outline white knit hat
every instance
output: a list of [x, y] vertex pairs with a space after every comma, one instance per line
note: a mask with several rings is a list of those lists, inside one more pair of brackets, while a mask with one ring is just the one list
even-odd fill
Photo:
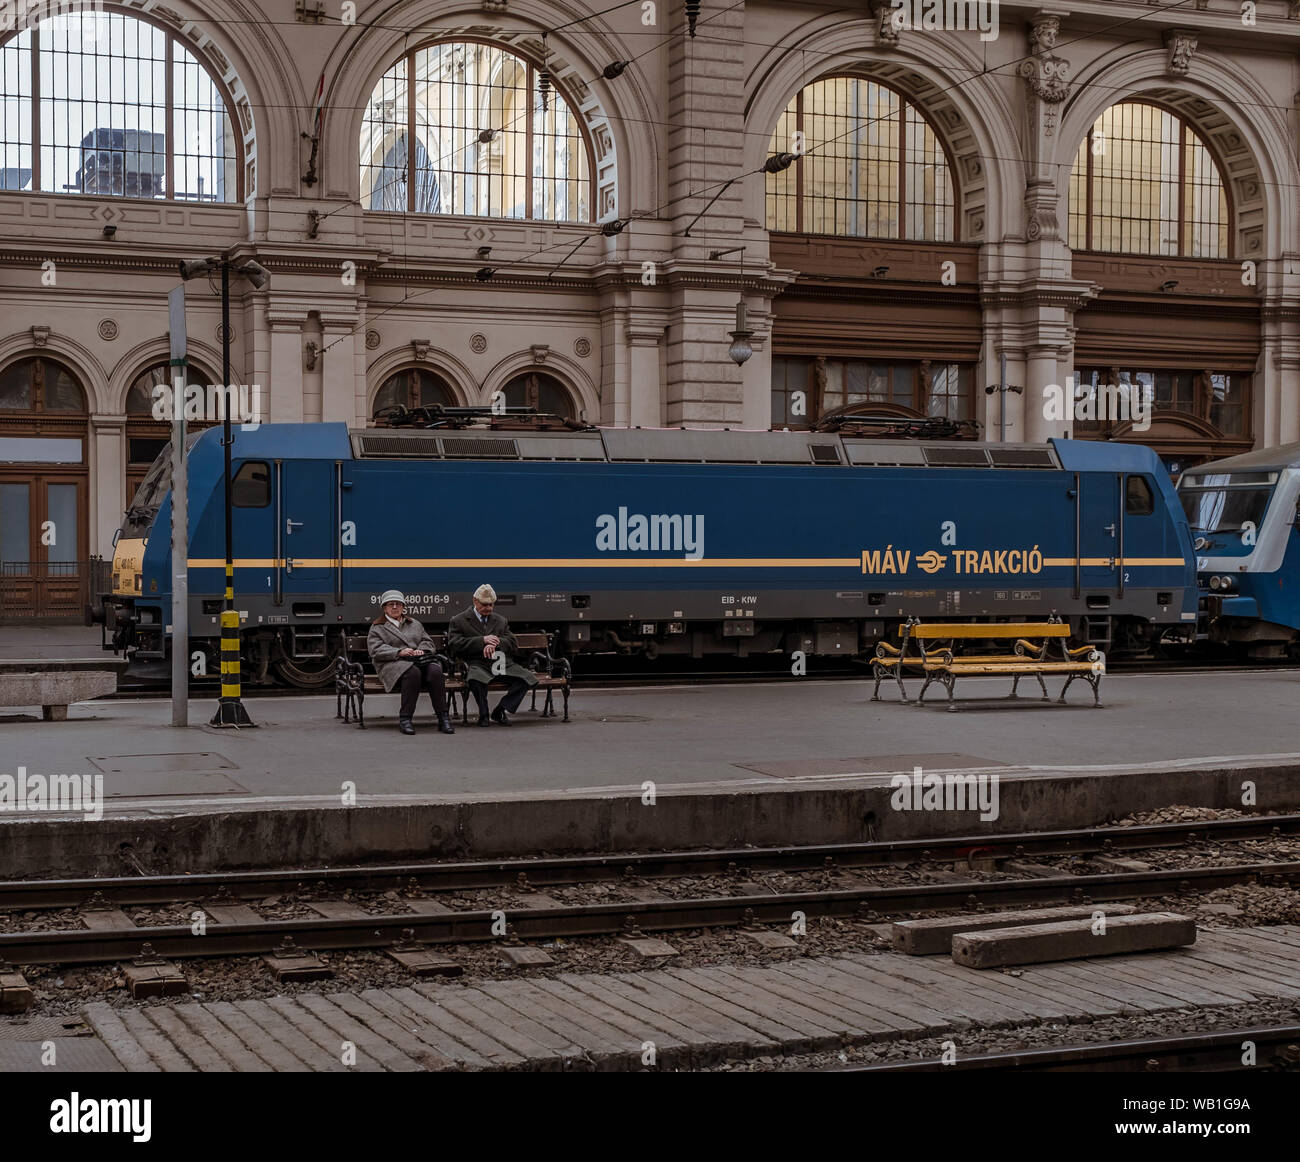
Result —
[[406, 604], [406, 599], [404, 595], [401, 591], [394, 589], [390, 589], [382, 594], [380, 601], [381, 606], [393, 601]]
[[481, 602], [488, 604], [495, 604], [497, 597], [495, 590], [488, 584], [484, 584], [474, 591], [473, 597]]

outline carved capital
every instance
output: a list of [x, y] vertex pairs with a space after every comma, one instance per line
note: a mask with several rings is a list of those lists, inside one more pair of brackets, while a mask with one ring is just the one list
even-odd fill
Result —
[[1163, 37], [1164, 43], [1168, 51], [1167, 74], [1172, 77], [1184, 77], [1189, 74], [1192, 58], [1198, 46], [1198, 35], [1191, 30], [1166, 30]]

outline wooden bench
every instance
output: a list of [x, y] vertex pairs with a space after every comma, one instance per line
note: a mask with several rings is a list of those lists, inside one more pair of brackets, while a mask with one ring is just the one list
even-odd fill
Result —
[[[1047, 623], [923, 623], [909, 618], [902, 628], [899, 648], [881, 641], [871, 662], [875, 679], [872, 701], [880, 701], [880, 682], [891, 673], [897, 681], [902, 702], [908, 701], [903, 684], [903, 670], [912, 670], [926, 678], [915, 702], [920, 705], [930, 684], [937, 681], [948, 690], [948, 710], [956, 710], [954, 691], [956, 678], [967, 676], [1013, 676], [1011, 698], [1017, 698], [1019, 679], [1032, 675], [1038, 680], [1044, 702], [1049, 700], [1043, 674], [1065, 674], [1067, 678], [1058, 701], [1064, 704], [1069, 686], [1077, 679], [1088, 681], [1094, 692], [1094, 707], [1101, 707], [1099, 696], [1100, 681], [1105, 672], [1105, 654], [1091, 646], [1069, 648], [1070, 626], [1052, 617]], [[990, 654], [958, 654], [953, 651], [957, 641], [1004, 641], [1010, 643], [1010, 652]]]
[[[337, 659], [335, 668], [336, 716], [346, 722], [352, 721], [354, 711], [358, 727], [365, 729], [363, 707], [366, 694], [386, 694], [377, 675], [366, 672], [369, 661], [367, 637], [363, 635], [345, 635], [343, 651]], [[558, 690], [563, 700], [563, 721], [568, 723], [572, 669], [568, 658], [554, 658], [550, 652], [552, 635], [545, 633], [519, 633], [514, 636], [521, 655], [529, 655], [525, 664], [539, 679], [532, 689], [531, 710], [537, 711], [537, 695], [540, 690], [545, 696], [540, 717], [556, 717], [554, 697]], [[452, 660], [445, 652], [445, 635], [430, 635], [434, 645], [434, 658], [443, 669], [450, 710], [454, 715], [457, 696], [461, 699], [461, 723], [468, 723], [468, 706], [471, 695], [467, 679], [468, 665], [463, 659]], [[505, 688], [508, 684], [503, 680], [494, 679], [488, 690]]]
[[41, 659], [0, 661], [0, 706], [10, 707], [41, 706], [43, 721], [66, 721], [69, 704], [116, 692], [119, 676], [129, 663], [121, 658], [91, 658], [87, 659]]

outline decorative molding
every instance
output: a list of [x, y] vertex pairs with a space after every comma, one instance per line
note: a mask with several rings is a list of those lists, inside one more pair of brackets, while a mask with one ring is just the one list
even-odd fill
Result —
[[1190, 73], [1191, 61], [1198, 44], [1198, 35], [1194, 31], [1179, 29], [1170, 29], [1163, 34], [1163, 41], [1168, 50], [1167, 73], [1170, 77], [1180, 78], [1185, 77]]
[[1041, 113], [1043, 120], [1043, 133], [1045, 137], [1054, 137], [1058, 108], [1068, 95], [1070, 62], [1054, 53], [1060, 27], [1060, 16], [1040, 11], [1031, 25], [1028, 38], [1032, 56], [1019, 64], [1018, 73], [1025, 81], [1030, 93], [1031, 113]]
[[887, 0], [869, 0], [869, 10], [872, 17], [876, 22], [876, 35], [877, 43], [889, 47], [896, 47], [899, 43], [903, 18], [903, 9]]
[[591, 354], [592, 346], [590, 339], [586, 337], [579, 337], [573, 344], [574, 353], [581, 358], [586, 358]]
[[[217, 341], [221, 343], [225, 343], [227, 336], [227, 327], [223, 324], [218, 324], [214, 331]], [[236, 337], [236, 332], [233, 323], [229, 329], [229, 338], [232, 343]]]
[[475, 333], [470, 336], [469, 343], [470, 350], [476, 354], [482, 354], [487, 350], [488, 344], [487, 336], [481, 333]]
[[508, 9], [508, 0], [481, 0], [481, 5], [482, 10], [494, 13], [506, 13]]
[[316, 368], [320, 352], [320, 346], [314, 341], [309, 340], [305, 345], [305, 369], [311, 371]]
[[33, 345], [38, 348], [42, 348], [47, 345], [51, 332], [50, 326], [32, 325], [31, 332]]
[[119, 327], [116, 321], [110, 318], [107, 318], [100, 321], [98, 325], [98, 333], [101, 339], [110, 342], [116, 339], [119, 333]]
[[367, 349], [372, 350], [377, 349], [380, 345], [382, 341], [380, 333], [374, 329], [366, 330], [365, 337], [365, 345]]

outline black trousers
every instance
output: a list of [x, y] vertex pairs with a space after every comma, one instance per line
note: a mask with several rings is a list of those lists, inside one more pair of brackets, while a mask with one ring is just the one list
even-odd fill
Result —
[[442, 715], [447, 713], [447, 700], [443, 670], [435, 661], [423, 664], [414, 663], [404, 672], [399, 682], [401, 698], [398, 718], [409, 719], [413, 717], [421, 688], [427, 690], [436, 714]]
[[[528, 682], [518, 677], [509, 677], [508, 688], [498, 704], [498, 708], [513, 714], [517, 711], [530, 687]], [[488, 713], [487, 684], [470, 679], [467, 683], [482, 716], [486, 717]]]

